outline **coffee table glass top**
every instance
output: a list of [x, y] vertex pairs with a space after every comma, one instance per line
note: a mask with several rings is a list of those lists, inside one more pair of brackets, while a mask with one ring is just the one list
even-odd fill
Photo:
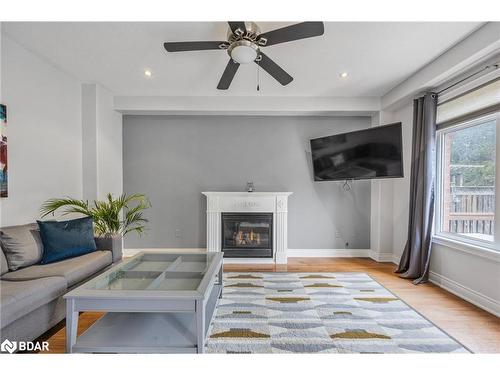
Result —
[[161, 292], [190, 291], [201, 291], [200, 286], [210, 268], [217, 262], [221, 262], [222, 255], [215, 253], [177, 253], [143, 252], [121, 263], [75, 290], [76, 294], [83, 291], [153, 291]]

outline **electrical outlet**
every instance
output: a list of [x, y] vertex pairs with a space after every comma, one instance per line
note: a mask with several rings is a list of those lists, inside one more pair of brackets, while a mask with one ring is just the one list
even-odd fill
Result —
[[180, 238], [181, 236], [181, 230], [179, 229], [175, 229], [175, 236], [176, 238]]

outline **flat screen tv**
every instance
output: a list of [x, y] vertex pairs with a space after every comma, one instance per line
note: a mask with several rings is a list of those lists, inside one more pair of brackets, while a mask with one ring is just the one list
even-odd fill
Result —
[[383, 126], [313, 139], [310, 140], [314, 179], [316, 181], [325, 181], [403, 177], [402, 142], [402, 128], [400, 122]]

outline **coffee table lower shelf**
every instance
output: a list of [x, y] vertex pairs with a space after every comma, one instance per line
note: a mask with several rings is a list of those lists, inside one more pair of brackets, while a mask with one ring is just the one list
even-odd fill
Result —
[[[142, 313], [108, 312], [78, 337], [72, 351], [78, 353], [197, 353], [196, 318], [195, 313]], [[205, 308], [205, 336], [207, 335], [218, 301], [217, 297], [221, 291], [221, 285], [215, 285]]]

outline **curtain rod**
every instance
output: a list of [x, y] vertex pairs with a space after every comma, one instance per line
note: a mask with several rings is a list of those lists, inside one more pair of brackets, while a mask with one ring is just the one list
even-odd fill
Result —
[[438, 95], [446, 91], [475, 76], [483, 72], [492, 68], [495, 70], [499, 68], [499, 63], [493, 63], [495, 64], [491, 64], [484, 67], [478, 71], [469, 75], [458, 81], [444, 88], [438, 92], [437, 93]]

